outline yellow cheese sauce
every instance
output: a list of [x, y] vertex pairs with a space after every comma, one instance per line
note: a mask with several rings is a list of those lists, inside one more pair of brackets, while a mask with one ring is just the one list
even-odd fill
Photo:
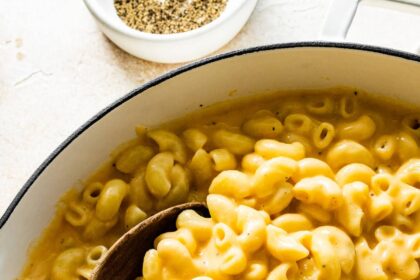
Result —
[[[178, 217], [177, 231], [161, 236], [146, 257], [143, 273], [144, 279], [274, 279], [418, 279], [420, 250], [420, 159], [419, 154], [420, 116], [414, 108], [391, 101], [383, 101], [359, 91], [342, 88], [320, 91], [304, 91], [272, 94], [216, 104], [157, 128], [135, 127], [136, 138], [120, 145], [111, 154], [109, 160], [84, 180], [82, 190], [72, 188], [58, 203], [55, 218], [29, 252], [27, 263], [19, 279], [81, 280], [88, 279], [111, 245], [130, 228], [161, 209], [187, 201], [207, 201], [212, 216], [209, 220], [187, 212]], [[232, 236], [228, 243], [224, 236]], [[190, 225], [196, 220], [198, 227]]]

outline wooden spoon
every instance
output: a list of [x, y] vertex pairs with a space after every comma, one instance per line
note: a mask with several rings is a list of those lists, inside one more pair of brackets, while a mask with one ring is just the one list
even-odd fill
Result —
[[133, 280], [142, 273], [143, 258], [146, 252], [153, 247], [153, 243], [156, 237], [165, 232], [176, 230], [175, 223], [178, 216], [182, 211], [190, 209], [195, 211], [204, 216], [209, 217], [208, 209], [204, 203], [191, 202], [172, 207], [157, 213], [135, 226], [125, 234], [112, 246], [99, 266], [95, 270], [91, 279], [94, 280]]

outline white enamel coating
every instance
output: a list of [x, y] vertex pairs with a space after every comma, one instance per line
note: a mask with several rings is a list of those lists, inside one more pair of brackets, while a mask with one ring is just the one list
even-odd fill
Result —
[[[208, 105], [229, 99], [277, 90], [302, 89], [320, 89], [341, 86], [352, 86], [369, 92], [399, 99], [420, 105], [420, 62], [378, 53], [351, 49], [326, 47], [296, 47], [268, 50], [239, 55], [213, 62], [182, 73], [154, 86], [124, 102], [91, 126], [65, 148], [50, 164], [35, 181], [0, 231], [0, 278], [6, 280], [14, 279], [19, 273], [24, 263], [29, 245], [39, 236], [42, 230], [51, 221], [56, 203], [62, 194], [81, 179], [85, 177], [107, 158], [110, 151], [120, 143], [133, 137], [133, 127], [138, 123], [153, 126], [199, 109], [199, 104]], [[237, 90], [234, 97], [228, 95], [233, 90]]]
[[240, 30], [245, 24], [256, 6], [257, 0], [228, 0], [226, 7], [219, 18], [204, 26], [197, 29], [186, 32], [174, 34], [152, 34], [138, 31], [127, 26], [118, 16], [114, 7], [114, 0], [84, 0], [87, 7], [106, 36], [118, 46], [127, 52], [137, 57], [152, 61], [164, 63], [176, 63], [190, 61], [207, 55], [217, 50], [230, 41]]

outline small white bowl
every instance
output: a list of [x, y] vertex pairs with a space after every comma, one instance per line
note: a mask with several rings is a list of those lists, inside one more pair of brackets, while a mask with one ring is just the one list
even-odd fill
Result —
[[87, 7], [96, 20], [103, 33], [120, 48], [137, 57], [152, 61], [164, 63], [177, 63], [189, 61], [205, 56], [217, 50], [230, 41], [243, 27], [250, 16], [256, 5], [257, 0], [228, 0], [225, 9], [218, 18], [208, 24], [196, 29], [182, 33], [166, 34], [154, 34], [138, 31], [127, 26], [118, 16], [114, 6], [114, 0], [84, 0]]

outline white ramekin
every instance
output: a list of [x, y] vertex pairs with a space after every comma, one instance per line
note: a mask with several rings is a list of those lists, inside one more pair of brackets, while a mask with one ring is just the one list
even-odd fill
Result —
[[119, 47], [129, 53], [137, 57], [152, 61], [163, 63], [176, 63], [190, 61], [205, 56], [219, 49], [233, 38], [245, 24], [255, 7], [257, 0], [229, 0], [225, 9], [219, 17], [210, 23], [199, 28], [187, 32], [172, 34], [154, 34], [138, 31], [127, 26], [118, 16], [114, 7], [114, 0], [84, 0], [87, 7], [97, 22], [104, 34]]

